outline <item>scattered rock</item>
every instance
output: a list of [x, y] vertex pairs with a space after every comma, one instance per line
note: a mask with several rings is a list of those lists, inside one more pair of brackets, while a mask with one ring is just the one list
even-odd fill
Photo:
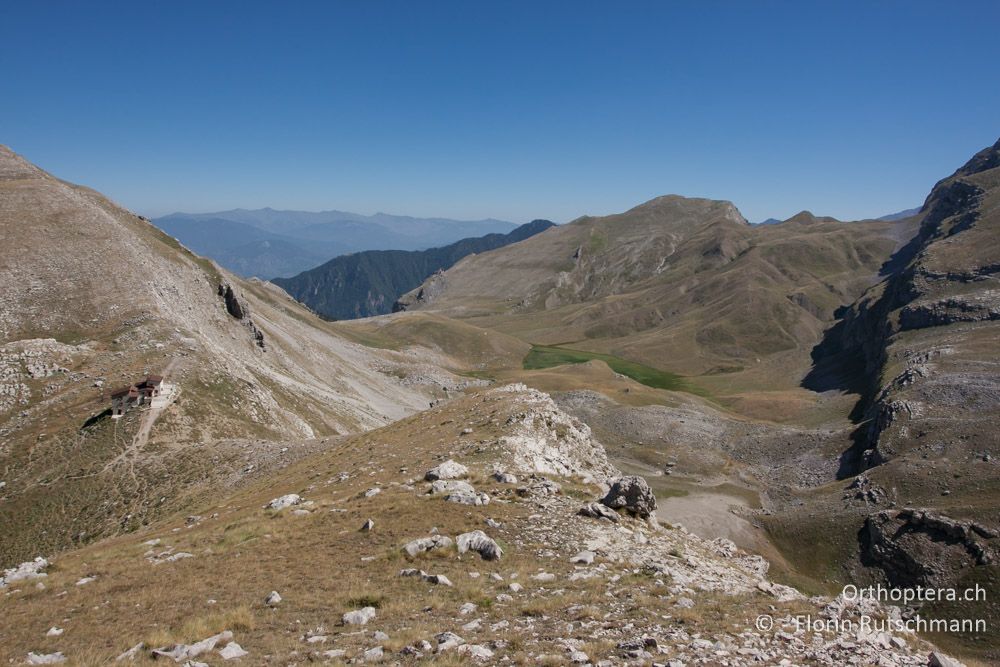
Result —
[[583, 516], [598, 519], [604, 519], [616, 523], [620, 522], [620, 517], [615, 511], [604, 505], [598, 502], [594, 502], [586, 505], [577, 512]]
[[483, 645], [477, 644], [463, 644], [458, 647], [458, 652], [469, 656], [477, 660], [484, 661], [489, 660], [494, 656], [493, 651]]
[[202, 654], [213, 650], [218, 643], [225, 641], [232, 641], [232, 632], [226, 631], [189, 645], [185, 644], [176, 644], [172, 646], [155, 649], [151, 652], [154, 659], [158, 657], [163, 657], [172, 659], [176, 662], [197, 657]]
[[467, 482], [459, 480], [437, 480], [432, 483], [430, 492], [435, 495], [442, 494], [461, 493], [475, 495], [476, 492], [473, 486]]
[[217, 653], [225, 660], [238, 659], [247, 655], [248, 655], [248, 651], [244, 650], [237, 642], [230, 642]]
[[46, 632], [46, 636], [52, 637], [55, 636], [60, 636], [64, 633], [64, 629], [56, 627], [57, 626], [53, 626]]
[[31, 580], [48, 576], [42, 571], [49, 566], [48, 560], [37, 556], [34, 560], [21, 563], [13, 568], [5, 569], [3, 577], [0, 577], [0, 588], [3, 588], [12, 583], [19, 581]]
[[465, 643], [465, 640], [459, 636], [451, 632], [443, 632], [435, 635], [435, 640], [438, 642], [437, 651], [440, 652], [455, 648]]
[[570, 559], [570, 562], [576, 564], [582, 564], [589, 565], [594, 562], [596, 555], [593, 551], [586, 550], [579, 553]]
[[474, 492], [470, 493], [463, 491], [457, 491], [449, 494], [445, 499], [446, 501], [461, 504], [477, 506], [489, 505], [490, 499], [488, 494], [480, 492]]
[[277, 591], [271, 591], [265, 600], [265, 605], [271, 607], [275, 607], [282, 602], [282, 598]]
[[66, 661], [65, 655], [61, 652], [57, 652], [49, 654], [37, 654], [33, 652], [29, 652], [27, 655], [27, 663], [31, 665], [35, 665], [58, 664]]
[[398, 576], [405, 577], [419, 577], [426, 582], [438, 585], [453, 586], [453, 584], [445, 575], [435, 574], [429, 574], [421, 570], [414, 568], [408, 568], [400, 571]]
[[372, 531], [374, 527], [374, 523], [373, 519], [369, 518], [365, 522], [360, 529], [361, 532], [368, 532]]
[[518, 478], [514, 475], [506, 472], [498, 471], [493, 474], [493, 479], [499, 483], [506, 484], [518, 484]]

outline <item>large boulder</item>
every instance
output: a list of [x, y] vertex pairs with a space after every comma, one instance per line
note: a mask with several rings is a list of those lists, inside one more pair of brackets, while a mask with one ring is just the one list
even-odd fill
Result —
[[458, 553], [461, 554], [472, 551], [479, 553], [484, 560], [498, 560], [502, 555], [502, 550], [496, 542], [482, 531], [478, 530], [459, 535], [456, 539]]
[[428, 481], [456, 479], [467, 476], [469, 471], [467, 467], [450, 459], [427, 471], [424, 478]]
[[459, 480], [437, 480], [432, 483], [430, 492], [435, 495], [440, 494], [464, 493], [474, 495], [476, 492], [474, 487], [467, 482]]
[[646, 519], [653, 515], [657, 507], [655, 495], [643, 477], [629, 475], [621, 477], [613, 481], [609, 493], [600, 501], [605, 505], [615, 510], [624, 509], [641, 518]]

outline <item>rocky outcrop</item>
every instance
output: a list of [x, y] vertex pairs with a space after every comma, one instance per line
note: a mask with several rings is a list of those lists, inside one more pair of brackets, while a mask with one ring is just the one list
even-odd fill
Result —
[[427, 278], [421, 286], [399, 297], [392, 306], [392, 312], [402, 312], [417, 306], [430, 304], [439, 296], [444, 293], [447, 287], [447, 279], [444, 270], [439, 270]]
[[492, 390], [498, 398], [506, 393], [517, 393], [523, 408], [507, 417], [504, 423], [504, 436], [499, 439], [498, 445], [508, 468], [519, 472], [547, 474], [570, 477], [574, 475], [600, 482], [620, 474], [608, 460], [604, 448], [593, 436], [587, 425], [559, 409], [549, 395], [516, 383]]
[[[899, 453], [899, 443], [920, 434], [948, 428], [962, 417], [958, 409], [935, 415], [934, 406], [943, 405], [946, 394], [953, 393], [958, 404], [973, 405], [978, 401], [996, 405], [997, 385], [969, 375], [969, 365], [950, 368], [926, 363], [926, 358], [936, 347], [953, 346], [955, 333], [944, 328], [959, 325], [974, 350], [978, 346], [969, 328], [987, 326], [1000, 320], [1000, 291], [994, 288], [1000, 250], [996, 243], [998, 174], [1000, 142], [980, 152], [954, 174], [935, 185], [920, 212], [920, 226], [917, 235], [883, 267], [884, 281], [846, 310], [842, 322], [828, 332], [825, 344], [844, 355], [843, 362], [864, 361], [864, 379], [851, 389], [864, 396], [856, 414], [870, 422], [845, 458], [844, 477], [887, 462]], [[920, 385], [928, 387], [924, 394], [927, 411], [905, 394], [920, 393]], [[902, 373], [896, 372], [887, 383], [885, 370], [904, 365]], [[983, 357], [977, 350], [970, 357]]]
[[227, 283], [219, 283], [217, 293], [223, 299], [228, 314], [234, 318], [244, 323], [248, 329], [255, 344], [262, 350], [266, 350], [266, 346], [263, 333], [254, 323], [249, 314], [249, 308], [245, 300], [238, 297], [233, 289], [231, 284]]
[[993, 563], [997, 554], [995, 541], [998, 534], [976, 522], [955, 520], [927, 510], [907, 508], [900, 510], [888, 510], [869, 515], [861, 532], [862, 562], [879, 567], [892, 585], [900, 587], [938, 587], [947, 585], [955, 580], [959, 571], [969, 568]]
[[223, 298], [227, 312], [233, 317], [238, 320], [242, 320], [248, 316], [248, 309], [245, 303], [237, 297], [232, 287], [229, 283], [220, 283], [218, 287], [218, 295]]
[[899, 316], [900, 331], [942, 326], [962, 322], [976, 322], [1000, 320], [1000, 291], [990, 290], [983, 293], [966, 297], [951, 297], [935, 301], [910, 304], [901, 310]]

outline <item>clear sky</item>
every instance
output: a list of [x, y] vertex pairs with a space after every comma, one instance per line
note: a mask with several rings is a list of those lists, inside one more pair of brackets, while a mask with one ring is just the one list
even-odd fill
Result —
[[663, 193], [731, 199], [753, 221], [807, 210], [848, 219], [879, 215], [920, 204], [933, 183], [1000, 136], [1000, 62], [997, 55], [1000, 2], [543, 2], [249, 2], [163, 1], [142, 2], [0, 2], [0, 141], [62, 178], [87, 184], [143, 214], [264, 207], [526, 220], [542, 216], [561, 222], [583, 215], [618, 212]]

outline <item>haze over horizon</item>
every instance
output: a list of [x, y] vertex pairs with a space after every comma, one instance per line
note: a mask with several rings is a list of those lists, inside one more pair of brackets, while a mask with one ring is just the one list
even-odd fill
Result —
[[[788, 217], [803, 209], [848, 220], [878, 216], [919, 205], [936, 179], [998, 136], [995, 111], [1000, 95], [992, 47], [1000, 6], [985, 1], [946, 13], [935, 3], [909, 3], [904, 13], [889, 5], [844, 4], [833, 10], [782, 3], [751, 7], [708, 3], [694, 7], [575, 5], [571, 14], [559, 2], [520, 6], [437, 4], [298, 5], [292, 13], [261, 3], [153, 6], [9, 3], [0, 9], [0, 22], [7, 28], [0, 55], [7, 74], [0, 140], [54, 174], [95, 187], [144, 215], [260, 208], [345, 211], [463, 219], [497, 218], [521, 223], [541, 216], [562, 223], [582, 215], [617, 213], [661, 194], [730, 199], [750, 221]], [[948, 80], [949, 95], [925, 94], [930, 82]]]

